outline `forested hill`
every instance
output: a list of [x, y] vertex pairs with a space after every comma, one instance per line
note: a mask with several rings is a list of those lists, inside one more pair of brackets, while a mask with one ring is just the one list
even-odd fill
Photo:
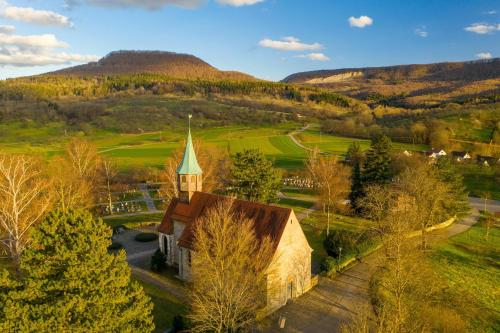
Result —
[[352, 79], [358, 80], [365, 79], [377, 79], [385, 81], [410, 80], [427, 81], [454, 81], [458, 80], [471, 81], [500, 78], [500, 58], [493, 59], [463, 62], [448, 62], [429, 64], [417, 64], [380, 67], [352, 68], [304, 72], [293, 74], [285, 78], [283, 81], [289, 83], [307, 83], [318, 84], [335, 82]]
[[230, 71], [221, 71], [202, 60], [192, 55], [171, 52], [155, 51], [116, 51], [108, 54], [97, 62], [93, 62], [83, 65], [76, 66], [41, 75], [58, 75], [91, 76], [142, 74], [147, 73], [167, 75], [174, 78], [189, 79], [220, 79], [243, 80], [255, 80], [252, 76], [240, 72]]
[[416, 65], [406, 65], [383, 67], [355, 68], [316, 71], [297, 73], [286, 77], [282, 82], [315, 85], [364, 100], [370, 104], [379, 104], [410, 108], [433, 107], [446, 103], [453, 102], [460, 103], [469, 101], [478, 102], [488, 102], [500, 100], [500, 58], [486, 60], [463, 62], [452, 62]]

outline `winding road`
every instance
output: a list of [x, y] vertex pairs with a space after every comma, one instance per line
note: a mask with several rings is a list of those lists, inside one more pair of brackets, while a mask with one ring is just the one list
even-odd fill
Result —
[[[383, 256], [379, 250], [364, 258], [364, 260], [332, 279], [321, 278], [318, 284], [313, 290], [293, 301], [266, 319], [263, 324], [262, 332], [309, 332], [313, 333], [328, 332], [339, 332], [342, 323], [348, 321], [360, 311], [369, 305], [369, 283], [372, 276], [382, 262]], [[472, 213], [467, 217], [455, 223], [449, 227], [432, 233], [432, 241], [439, 241], [463, 232], [467, 230], [477, 222], [479, 215], [478, 210], [484, 208], [483, 199], [469, 198], [472, 209]], [[500, 212], [500, 201], [488, 200], [487, 209], [494, 212]], [[286, 317], [286, 325], [284, 329], [280, 329], [278, 325], [278, 319], [281, 315]]]

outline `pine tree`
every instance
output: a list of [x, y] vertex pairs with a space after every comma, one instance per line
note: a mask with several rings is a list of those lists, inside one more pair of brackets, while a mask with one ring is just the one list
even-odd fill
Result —
[[378, 184], [381, 185], [388, 183], [392, 178], [390, 166], [391, 164], [391, 152], [392, 146], [390, 138], [384, 135], [380, 135], [372, 138], [371, 146], [365, 155], [365, 160], [363, 166], [362, 180], [364, 185]]
[[352, 170], [351, 177], [351, 190], [349, 196], [351, 207], [357, 210], [358, 206], [358, 202], [359, 198], [363, 196], [363, 192], [361, 174], [361, 166], [363, 155], [360, 147], [357, 142], [353, 142], [350, 146], [348, 150], [346, 155], [346, 159], [347, 163], [351, 166]]
[[465, 215], [469, 210], [468, 194], [464, 185], [462, 175], [457, 171], [449, 158], [445, 157], [439, 157], [434, 165], [437, 172], [437, 178], [448, 185], [448, 190], [449, 196], [445, 203], [445, 208], [450, 215]]
[[232, 182], [230, 191], [238, 196], [252, 201], [269, 202], [276, 200], [277, 194], [281, 186], [281, 176], [278, 170], [274, 168], [272, 162], [268, 160], [258, 149], [253, 150], [246, 150], [236, 153], [232, 158], [232, 166], [230, 172]]
[[18, 279], [11, 277], [4, 271], [0, 276], [0, 331], [9, 332], [151, 332], [154, 328], [153, 320], [151, 312], [153, 305], [137, 282], [131, 281], [129, 268], [125, 260], [125, 253], [122, 251], [117, 254], [109, 253], [107, 249], [110, 244], [111, 229], [100, 220], [95, 220], [90, 213], [82, 211], [72, 211], [65, 213], [58, 211], [49, 214], [32, 235], [33, 245], [22, 253], [20, 266], [22, 274]]

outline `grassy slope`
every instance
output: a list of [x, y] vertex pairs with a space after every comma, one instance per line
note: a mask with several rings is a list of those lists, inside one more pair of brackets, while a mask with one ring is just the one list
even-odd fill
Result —
[[494, 228], [490, 233], [489, 241], [484, 240], [485, 230], [484, 226], [477, 224], [468, 231], [450, 239], [438, 247], [432, 257], [435, 267], [449, 282], [451, 291], [463, 298], [472, 300], [472, 306], [462, 309], [463, 315], [469, 320], [471, 332], [500, 332], [500, 290], [497, 286], [500, 286], [500, 227]]
[[135, 278], [142, 286], [147, 294], [152, 300], [154, 304], [153, 312], [155, 327], [155, 332], [165, 332], [172, 324], [173, 317], [177, 315], [183, 315], [186, 311], [186, 307], [174, 296], [160, 289], [154, 285], [145, 281]]

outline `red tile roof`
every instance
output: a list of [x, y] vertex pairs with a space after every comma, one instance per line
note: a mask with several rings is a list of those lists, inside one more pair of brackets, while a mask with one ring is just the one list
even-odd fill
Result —
[[[194, 224], [207, 210], [215, 205], [219, 201], [228, 199], [226, 197], [214, 194], [199, 192], [195, 192], [193, 195], [189, 204], [181, 201], [176, 198], [172, 199], [168, 207], [158, 231], [165, 234], [174, 234], [173, 221], [185, 222], [186, 226], [182, 234], [178, 240], [179, 245], [186, 248], [192, 248], [194, 233]], [[236, 199], [233, 202], [234, 213], [238, 215], [240, 214], [253, 221], [255, 233], [259, 239], [268, 236], [276, 247], [280, 240], [282, 234], [289, 219], [292, 209]]]

